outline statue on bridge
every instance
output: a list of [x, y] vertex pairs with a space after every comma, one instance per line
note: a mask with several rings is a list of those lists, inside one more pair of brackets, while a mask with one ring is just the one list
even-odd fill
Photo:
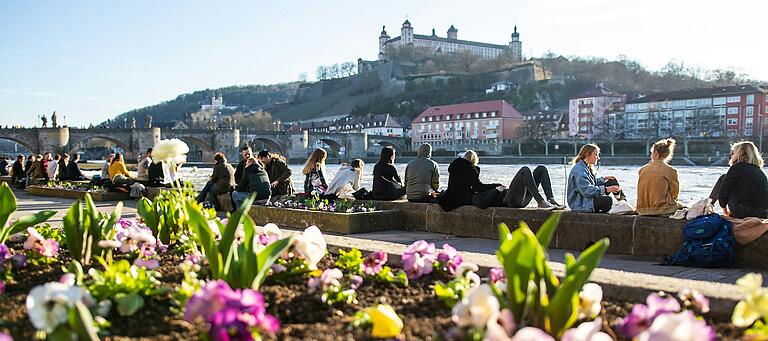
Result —
[[152, 128], [152, 123], [153, 117], [149, 114], [147, 114], [145, 118], [147, 124], [147, 128]]
[[47, 124], [48, 120], [46, 116], [45, 115], [41, 115], [40, 118], [42, 122], [42, 126], [43, 128], [47, 128]]
[[134, 129], [136, 128], [136, 120], [135, 115], [133, 118], [132, 116], [131, 123], [131, 128]]
[[58, 128], [57, 117], [57, 115], [55, 111], [54, 111], [51, 116], [52, 127], [54, 128]]

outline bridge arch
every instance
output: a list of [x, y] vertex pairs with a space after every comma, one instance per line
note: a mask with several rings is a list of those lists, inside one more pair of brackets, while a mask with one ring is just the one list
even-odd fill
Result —
[[21, 154], [25, 154], [25, 158], [29, 153], [37, 153], [38, 151], [29, 143], [20, 138], [12, 137], [10, 136], [0, 135], [0, 140], [12, 141], [13, 142], [18, 144], [22, 146], [27, 151], [21, 151], [17, 153]]
[[318, 139], [330, 148], [327, 151], [329, 155], [329, 156], [338, 157], [340, 157], [340, 153], [343, 147], [341, 143], [338, 141], [328, 138], [320, 138], [322, 139]]
[[281, 155], [285, 156], [288, 151], [283, 145], [278, 142], [268, 138], [253, 138], [248, 141], [248, 145], [253, 149], [254, 153], [258, 153], [261, 149], [268, 149], [269, 151], [278, 153]]
[[402, 155], [403, 152], [403, 148], [397, 144], [385, 141], [378, 141], [376, 144], [382, 147], [391, 147], [395, 150], [397, 155]]
[[136, 157], [135, 153], [129, 145], [122, 141], [116, 138], [110, 136], [99, 134], [93, 134], [79, 137], [77, 141], [71, 141], [69, 144], [69, 154], [75, 154], [82, 147], [84, 143], [93, 139], [101, 139], [106, 140], [113, 143], [119, 147], [123, 150], [123, 156], [127, 163]]

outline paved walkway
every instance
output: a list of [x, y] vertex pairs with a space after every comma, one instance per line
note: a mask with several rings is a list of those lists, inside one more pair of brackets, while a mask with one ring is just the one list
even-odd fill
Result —
[[[403, 248], [414, 241], [422, 239], [433, 242], [439, 247], [446, 242], [461, 251], [479, 255], [494, 256], [499, 244], [497, 240], [458, 237], [444, 234], [410, 231], [391, 230], [378, 232], [364, 233], [343, 236], [328, 236], [329, 242], [338, 245], [358, 245], [385, 246], [398, 249]], [[659, 265], [659, 261], [649, 260], [641, 260], [626, 256], [614, 255], [605, 255], [600, 265], [601, 268], [626, 272], [701, 281], [733, 284], [739, 278], [750, 271], [746, 269], [706, 269]], [[58, 210], [57, 214], [49, 221], [53, 224], [60, 224], [65, 212], [74, 201], [73, 199], [32, 196], [23, 191], [14, 191], [18, 201], [17, 217], [33, 213], [40, 210]], [[128, 200], [124, 202], [123, 217], [133, 217], [136, 213], [134, 200]], [[560, 264], [564, 261], [565, 250], [550, 250], [550, 261]], [[96, 207], [103, 212], [111, 212], [117, 202], [97, 202]], [[768, 271], [756, 271], [762, 272], [764, 277], [768, 279]], [[395, 250], [384, 250], [396, 253]]]

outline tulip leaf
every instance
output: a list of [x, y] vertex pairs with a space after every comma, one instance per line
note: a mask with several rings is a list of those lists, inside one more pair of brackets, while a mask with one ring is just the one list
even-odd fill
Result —
[[290, 237], [284, 239], [278, 240], [269, 244], [257, 254], [257, 274], [251, 286], [252, 289], [257, 290], [266, 278], [266, 276], [272, 265], [280, 256], [281, 254], [291, 246], [293, 239], [294, 238]]
[[118, 313], [122, 316], [130, 316], [134, 314], [144, 306], [144, 300], [142, 296], [136, 293], [131, 293], [126, 295], [124, 294], [117, 294], [114, 299]]
[[536, 237], [541, 245], [545, 250], [549, 248], [549, 245], [554, 235], [559, 222], [561, 216], [561, 212], [555, 212], [546, 219], [537, 232]]
[[137, 202], [136, 207], [137, 212], [144, 220], [146, 224], [152, 231], [153, 235], [158, 235], [158, 225], [159, 221], [155, 207], [153, 202], [145, 197], [141, 197]]
[[0, 243], [4, 243], [6, 239], [12, 235], [22, 231], [29, 227], [39, 224], [46, 221], [51, 217], [56, 214], [56, 211], [44, 210], [35, 213], [18, 219], [14, 223], [7, 227], [3, 228], [2, 236], [0, 238]]
[[68, 315], [68, 322], [77, 336], [77, 340], [84, 341], [96, 341], [100, 340], [96, 332], [96, 326], [95, 328], [93, 317], [91, 313], [82, 301], [76, 301], [74, 305], [74, 309], [71, 309]]
[[82, 220], [83, 210], [79, 200], [73, 203], [63, 218], [63, 228], [65, 237], [65, 241], [72, 257], [77, 261], [83, 261], [80, 257], [82, 253], [83, 239], [83, 235], [79, 228]]
[[[5, 227], [10, 217], [17, 209], [17, 205], [15, 196], [10, 188], [7, 183], [4, 182], [0, 184], [0, 227]], [[0, 239], [0, 243], [4, 241], [4, 239]]]
[[209, 267], [214, 278], [222, 278], [223, 274], [221, 263], [223, 262], [222, 257], [216, 244], [213, 233], [208, 225], [205, 217], [201, 211], [191, 202], [185, 202], [186, 210], [189, 217], [189, 223], [190, 227], [195, 234], [209, 263]]

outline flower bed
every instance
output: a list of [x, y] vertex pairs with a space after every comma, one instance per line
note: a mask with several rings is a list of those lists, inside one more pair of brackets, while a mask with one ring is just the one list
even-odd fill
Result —
[[354, 200], [344, 199], [322, 199], [316, 194], [307, 195], [301, 194], [296, 196], [285, 197], [270, 203], [269, 205], [278, 208], [285, 208], [301, 210], [316, 211], [338, 213], [355, 213], [372, 212], [377, 210], [371, 201], [361, 204]]
[[32, 185], [27, 187], [27, 192], [32, 195], [77, 199], [83, 200], [86, 194], [90, 194], [94, 201], [100, 202], [107, 201], [116, 201], [128, 199], [128, 193], [108, 192], [101, 190], [96, 191], [90, 190], [85, 190], [62, 188], [43, 186]]
[[270, 206], [253, 206], [249, 212], [249, 214], [257, 224], [262, 225], [269, 223], [274, 223], [280, 226], [300, 228], [309, 225], [314, 225], [326, 232], [345, 234], [378, 231], [396, 228], [401, 218], [401, 213], [395, 210], [342, 213], [323, 211], [313, 211], [301, 209], [281, 208]]
[[108, 336], [112, 339], [170, 339], [251, 340], [255, 339], [304, 340], [372, 339], [523, 340], [565, 340], [654, 339], [685, 340], [737, 339], [746, 334], [743, 328], [755, 324], [747, 333], [764, 333], [768, 289], [763, 288], [761, 275], [749, 275], [737, 281], [746, 298], [734, 310], [733, 324], [707, 319], [708, 301], [695, 291], [652, 295], [643, 303], [602, 301], [602, 288], [587, 281], [609, 243], [602, 239], [576, 257], [566, 257], [566, 276], [556, 279], [545, 259], [559, 217], [556, 213], [534, 233], [524, 224], [513, 231], [500, 226], [499, 268], [491, 269], [489, 278], [479, 278], [477, 266], [463, 260], [461, 253], [445, 243], [438, 250], [435, 244], [423, 240], [412, 243], [394, 263], [383, 250], [365, 255], [355, 249], [328, 254], [324, 235], [313, 225], [300, 234], [286, 238], [274, 223], [258, 229], [247, 213], [251, 200], [223, 221], [190, 198], [190, 192], [176, 191], [153, 202], [143, 199], [137, 203], [140, 219], [120, 219], [122, 204], [118, 204], [112, 214], [97, 213], [89, 196], [68, 210], [62, 229], [41, 224], [56, 212], [46, 211], [12, 221], [16, 201], [6, 184], [0, 187], [0, 253], [0, 327], [20, 341], [41, 337], [92, 340]]

